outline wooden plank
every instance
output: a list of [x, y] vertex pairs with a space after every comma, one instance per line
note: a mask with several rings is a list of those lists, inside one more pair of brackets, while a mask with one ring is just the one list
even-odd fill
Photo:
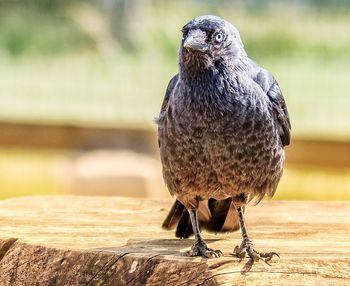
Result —
[[[82, 150], [101, 149], [127, 149], [157, 157], [158, 151], [156, 131], [156, 127], [149, 129], [108, 128], [64, 125], [34, 124], [0, 122], [0, 128], [1, 132], [0, 141], [0, 146], [6, 146], [26, 148], [67, 149], [78, 149]], [[291, 145], [286, 148], [288, 165], [314, 165], [328, 167], [350, 168], [350, 140], [345, 141], [320, 139], [300, 138], [294, 136]]]
[[291, 145], [286, 148], [286, 161], [288, 165], [310, 165], [327, 167], [350, 168], [350, 141], [346, 141], [326, 139], [319, 140], [315, 139], [307, 138], [297, 138], [292, 141]]
[[216, 235], [204, 232], [204, 236], [210, 247], [221, 249], [226, 256], [216, 259], [188, 258], [184, 254], [192, 244], [192, 239], [180, 240], [174, 238], [173, 233], [161, 229], [160, 225], [171, 204], [171, 200], [162, 201], [121, 198], [58, 196], [59, 197], [28, 197], [0, 201], [0, 285], [147, 285], [317, 285], [350, 285], [350, 202], [321, 202], [265, 201], [257, 206], [248, 206], [246, 213], [248, 229], [258, 251], [278, 251], [282, 259], [274, 259], [271, 267], [261, 262], [252, 264], [248, 258], [240, 261], [230, 255], [235, 245], [240, 243], [241, 238], [239, 232]]
[[140, 129], [115, 128], [93, 127], [69, 125], [41, 124], [13, 123], [14, 122], [0, 122], [0, 128], [1, 132], [0, 141], [1, 146], [6, 146], [26, 148], [65, 149], [79, 149], [83, 150], [100, 149], [129, 149], [137, 152], [151, 154], [157, 153], [157, 145], [156, 134], [154, 130]]

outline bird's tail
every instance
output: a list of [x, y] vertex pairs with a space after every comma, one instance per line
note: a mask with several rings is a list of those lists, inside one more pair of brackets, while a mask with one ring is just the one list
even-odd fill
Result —
[[[198, 208], [198, 217], [200, 228], [213, 232], [227, 232], [239, 229], [239, 223], [237, 211], [230, 198], [223, 200], [218, 200], [212, 199], [201, 201]], [[186, 209], [183, 204], [176, 200], [168, 214], [162, 225], [163, 229], [172, 229], [176, 227], [176, 237], [182, 238], [186, 238], [192, 235], [193, 231], [188, 211]]]

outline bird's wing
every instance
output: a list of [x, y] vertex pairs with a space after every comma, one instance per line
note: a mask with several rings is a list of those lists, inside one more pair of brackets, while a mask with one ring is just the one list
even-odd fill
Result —
[[175, 87], [178, 82], [179, 78], [179, 74], [176, 74], [169, 82], [167, 87], [164, 99], [162, 104], [160, 113], [164, 112], [167, 106], [169, 99], [169, 98]]
[[[169, 100], [170, 96], [172, 93], [177, 84], [179, 79], [179, 75], [177, 73], [170, 81], [168, 84], [166, 91], [165, 96], [162, 103], [160, 112], [159, 117], [155, 119], [155, 121], [158, 125], [159, 123], [159, 121], [167, 107]], [[158, 138], [158, 144], [160, 148], [160, 141], [159, 137]], [[159, 136], [159, 126], [158, 128], [158, 136]]]
[[258, 72], [253, 76], [253, 80], [261, 87], [268, 97], [272, 104], [274, 115], [279, 127], [279, 133], [283, 146], [286, 146], [290, 144], [291, 132], [291, 125], [289, 116], [286, 104], [280, 88], [276, 80], [272, 74], [268, 71], [259, 67]]

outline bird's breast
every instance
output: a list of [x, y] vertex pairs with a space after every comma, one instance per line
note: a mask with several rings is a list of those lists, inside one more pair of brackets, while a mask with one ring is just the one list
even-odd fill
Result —
[[262, 184], [270, 177], [281, 172], [283, 161], [283, 151], [279, 143], [278, 134], [268, 109], [263, 99], [244, 97], [240, 94], [213, 94], [210, 98], [195, 96], [184, 93], [177, 97], [172, 99], [164, 115], [164, 123], [160, 129], [162, 160], [169, 178], [177, 178], [173, 182], [178, 181], [180, 185], [184, 184], [196, 189], [226, 190], [255, 187]]

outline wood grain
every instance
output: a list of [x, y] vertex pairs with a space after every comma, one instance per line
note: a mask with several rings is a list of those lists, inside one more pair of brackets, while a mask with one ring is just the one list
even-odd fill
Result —
[[215, 235], [204, 232], [204, 236], [210, 247], [220, 249], [224, 252], [225, 257], [214, 259], [189, 258], [184, 255], [194, 240], [176, 240], [173, 233], [162, 230], [160, 225], [171, 203], [171, 199], [163, 201], [102, 197], [49, 196], [44, 197], [27, 197], [0, 201], [0, 286], [53, 285], [303, 285], [350, 285], [350, 202], [321, 202], [265, 201], [257, 206], [248, 206], [246, 213], [248, 229], [258, 251], [276, 251], [281, 255], [281, 259], [274, 259], [270, 266], [261, 262], [252, 264], [248, 259], [240, 261], [230, 255], [235, 245], [240, 243], [240, 232]]

